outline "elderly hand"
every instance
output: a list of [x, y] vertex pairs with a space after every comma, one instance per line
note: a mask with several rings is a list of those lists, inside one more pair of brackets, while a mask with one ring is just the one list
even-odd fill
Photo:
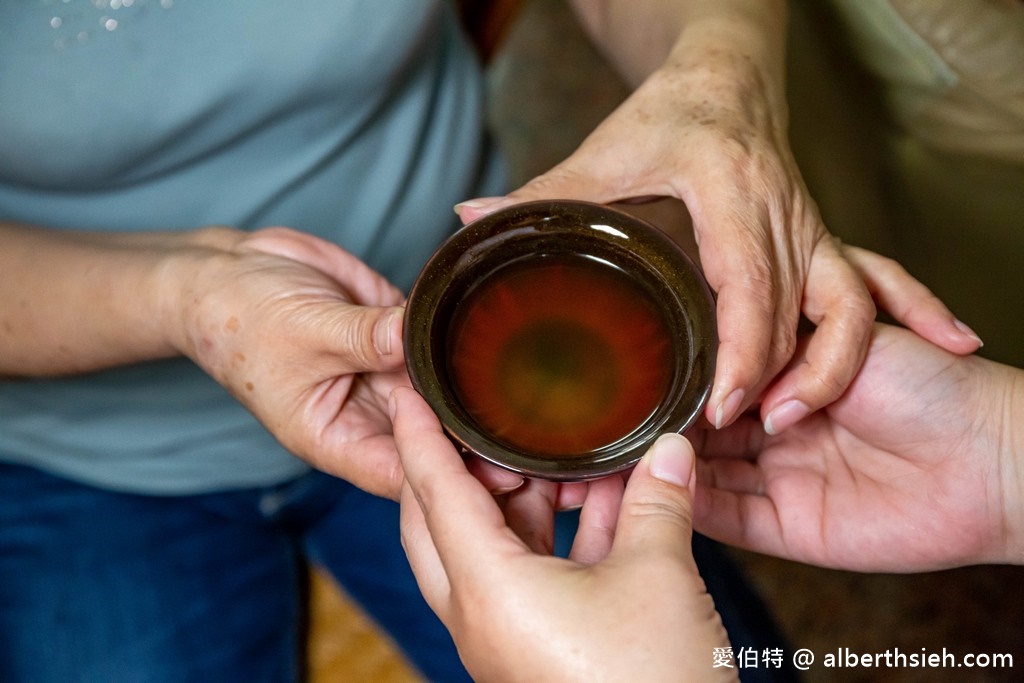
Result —
[[271, 228], [248, 234], [226, 230], [214, 243], [171, 260], [164, 279], [167, 296], [165, 329], [178, 351], [189, 356], [240, 400], [288, 450], [323, 470], [343, 478], [373, 493], [397, 499], [402, 477], [386, 410], [387, 397], [396, 386], [407, 384], [401, 344], [402, 294], [381, 276], [337, 246], [307, 234], [283, 228]]
[[[756, 401], [766, 430], [776, 434], [838, 398], [853, 379], [866, 353], [875, 311], [869, 286], [847, 251], [829, 235], [792, 156], [787, 137], [788, 119], [783, 86], [781, 49], [774, 29], [784, 32], [784, 21], [760, 15], [778, 3], [685, 3], [665, 4], [685, 14], [682, 33], [666, 60], [565, 161], [505, 197], [470, 200], [456, 208], [465, 222], [512, 203], [538, 199], [571, 198], [606, 203], [666, 196], [682, 200], [689, 210], [703, 268], [717, 297], [720, 344], [715, 381], [706, 414], [712, 424], [723, 427]], [[928, 309], [936, 314], [926, 324], [957, 353], [974, 352], [980, 341], [943, 309]], [[817, 326], [806, 349], [794, 360], [800, 314]], [[618, 31], [607, 17], [606, 43], [626, 34], [635, 53], [643, 49], [642, 31]], [[661, 36], [673, 22], [667, 21], [653, 35]], [[886, 298], [897, 301], [901, 292], [888, 290]], [[675, 235], [680, 242], [690, 242], [690, 235]]]
[[697, 436], [702, 459], [695, 517], [698, 530], [723, 542], [808, 563], [851, 570], [912, 572], [983, 563], [1024, 563], [1024, 429], [1024, 371], [974, 357], [958, 358], [906, 330], [879, 324], [875, 329], [865, 364], [846, 393], [838, 401], [778, 436], [765, 435], [752, 418], [743, 418], [724, 431]]
[[[475, 679], [493, 681], [580, 680], [705, 681], [735, 679], [735, 669], [714, 667], [714, 649], [728, 647], [727, 636], [697, 570], [690, 546], [693, 485], [693, 450], [682, 436], [662, 436], [636, 468], [625, 490], [620, 476], [592, 482], [569, 560], [539, 552], [537, 540], [518, 531], [535, 526], [514, 516], [553, 515], [554, 487], [550, 482], [531, 482], [511, 495], [504, 509], [468, 471], [423, 400], [411, 389], [398, 389], [392, 394], [395, 437], [407, 479], [402, 494], [402, 536], [409, 559], [426, 599], [451, 632], [469, 672]], [[516, 505], [518, 495], [533, 498], [528, 505]], [[547, 493], [533, 496], [529, 489], [535, 485]]]

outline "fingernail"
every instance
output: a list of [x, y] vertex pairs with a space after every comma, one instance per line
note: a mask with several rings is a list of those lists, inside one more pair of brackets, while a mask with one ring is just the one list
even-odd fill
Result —
[[391, 330], [392, 323], [398, 313], [392, 312], [378, 322], [374, 332], [374, 346], [378, 353], [382, 355], [390, 355], [392, 351], [391, 344], [392, 335]]
[[764, 431], [770, 435], [774, 435], [779, 433], [801, 420], [808, 415], [810, 411], [806, 404], [798, 400], [790, 400], [777, 407], [769, 413], [764, 422]]
[[745, 396], [744, 390], [740, 389], [736, 389], [731, 392], [724, 401], [720, 402], [716, 410], [715, 419], [715, 428], [720, 429], [732, 419], [742, 403]]
[[691, 477], [694, 464], [693, 451], [686, 439], [679, 434], [664, 434], [657, 439], [651, 448], [649, 455], [649, 470], [652, 476], [662, 481], [684, 488], [688, 487]]
[[522, 487], [525, 482], [525, 479], [521, 479], [518, 483], [500, 486], [498, 486], [490, 490], [491, 495], [502, 495], [510, 493]]
[[463, 201], [454, 205], [453, 209], [456, 214], [459, 214], [463, 208], [476, 209], [481, 209], [496, 204], [505, 200], [505, 197], [486, 197]]
[[958, 319], [954, 319], [954, 326], [964, 334], [978, 343], [979, 347], [983, 347], [984, 343], [978, 335], [967, 325]]

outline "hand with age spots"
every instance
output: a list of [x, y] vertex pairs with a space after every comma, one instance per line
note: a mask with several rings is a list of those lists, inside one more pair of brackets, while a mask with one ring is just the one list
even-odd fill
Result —
[[377, 494], [397, 498], [402, 477], [386, 410], [386, 399], [393, 388], [407, 383], [401, 346], [402, 294], [382, 277], [343, 249], [307, 234], [283, 228], [269, 228], [251, 234], [235, 233], [218, 247], [195, 250], [189, 258], [177, 259], [173, 277], [186, 288], [174, 297], [177, 323], [169, 325], [175, 345], [220, 382], [266, 426], [285, 447], [315, 466]]
[[[6, 246], [0, 277], [13, 291], [30, 290], [37, 304], [0, 313], [0, 377], [66, 376], [181, 355], [188, 356], [236, 397], [288, 450], [318, 468], [341, 477], [370, 492], [398, 500], [402, 477], [386, 409], [386, 398], [394, 387], [407, 384], [401, 337], [404, 297], [387, 280], [342, 248], [312, 235], [285, 228], [268, 228], [250, 233], [223, 227], [209, 227], [191, 231], [148, 233], [76, 233], [0, 223], [0, 239]], [[523, 478], [482, 462], [473, 466], [494, 490], [509, 490], [521, 484]], [[68, 352], [67, 339], [75, 339], [74, 353]], [[55, 282], [76, 283], [58, 288]], [[48, 254], [42, 262], [32, 256]]]
[[[464, 222], [525, 200], [566, 198], [608, 203], [667, 197], [684, 201], [692, 219], [692, 234], [674, 235], [682, 244], [696, 239], [704, 272], [716, 294], [720, 344], [713, 390], [705, 413], [708, 421], [720, 428], [757, 403], [765, 429], [776, 434], [837, 399], [853, 379], [865, 355], [876, 310], [871, 295], [881, 295], [893, 316], [955, 353], [973, 353], [981, 342], [937, 302], [914, 312], [897, 303], [921, 286], [908, 276], [897, 278], [898, 287], [877, 288], [891, 283], [886, 273], [873, 272], [880, 259], [853, 253], [830, 237], [789, 148], [784, 81], [784, 2], [729, 0], [720, 3], [660, 3], [662, 32], [643, 31], [644, 6], [626, 13], [625, 4], [577, 2], [577, 8], [597, 41], [639, 88], [591, 133], [569, 158], [505, 197], [472, 199], [456, 207]], [[796, 357], [797, 330], [802, 315], [816, 327], [806, 348]]]

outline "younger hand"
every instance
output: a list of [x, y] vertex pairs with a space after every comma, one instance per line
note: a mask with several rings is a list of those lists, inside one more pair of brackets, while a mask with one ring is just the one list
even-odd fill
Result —
[[592, 483], [581, 514], [580, 526], [569, 560], [536, 553], [510, 526], [495, 500], [469, 472], [423, 401], [412, 389], [399, 388], [391, 395], [395, 437], [407, 480], [402, 492], [402, 536], [409, 559], [426, 599], [451, 632], [470, 674], [482, 681], [583, 680], [702, 681], [735, 680], [734, 669], [713, 667], [715, 648], [728, 647], [728, 638], [695, 566], [690, 544], [693, 485], [693, 450], [679, 435], [663, 436], [637, 466], [624, 492], [621, 477], [611, 477]]
[[975, 357], [959, 358], [900, 328], [877, 324], [863, 368], [842, 398], [779, 436], [766, 436], [754, 419], [744, 418], [720, 433], [704, 432], [695, 521], [700, 532], [723, 542], [807, 563], [852, 570], [912, 572], [991, 562], [1024, 563], [1024, 468], [1019, 463], [1024, 441], [1020, 429], [1024, 412], [1024, 372]]

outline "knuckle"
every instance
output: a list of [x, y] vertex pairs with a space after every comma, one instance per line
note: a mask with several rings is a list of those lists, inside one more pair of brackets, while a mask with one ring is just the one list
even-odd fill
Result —
[[811, 388], [810, 395], [819, 406], [826, 404], [837, 398], [844, 393], [859, 367], [863, 354], [860, 346], [847, 344], [835, 352], [827, 355], [822, 359], [812, 364], [811, 371]]
[[797, 347], [797, 330], [795, 325], [783, 324], [777, 325], [772, 348], [772, 353], [773, 365], [784, 365], [793, 355]]
[[853, 374], [850, 370], [849, 364], [839, 361], [830, 364], [821, 370], [816, 376], [817, 382], [820, 387], [823, 394], [830, 398], [837, 397], [845, 391], [847, 385]]
[[646, 524], [653, 522], [661, 524], [669, 524], [686, 529], [692, 524], [692, 506], [685, 504], [675, 496], [667, 496], [650, 493], [640, 497], [628, 510], [629, 516]]
[[880, 273], [887, 279], [894, 279], [908, 275], [908, 271], [895, 259], [879, 254], [874, 254], [875, 263], [872, 265], [872, 269]]
[[878, 310], [872, 298], [858, 292], [844, 298], [840, 307], [840, 320], [846, 327], [858, 330], [868, 327], [878, 314]]
[[593, 173], [582, 172], [569, 160], [543, 174], [533, 178], [516, 191], [513, 192], [508, 196], [523, 200], [539, 198], [556, 197], [566, 193], [564, 188], [587, 187], [587, 179], [593, 176]]
[[329, 333], [340, 347], [342, 354], [354, 364], [365, 367], [371, 365], [375, 362], [377, 354], [374, 344], [374, 321], [365, 315], [361, 315], [359, 307], [349, 306], [347, 315], [341, 316]]
[[854, 328], [859, 329], [863, 329], [869, 327], [876, 317], [877, 313], [876, 305], [870, 296], [862, 295], [850, 296], [845, 303], [844, 308], [845, 317]]

